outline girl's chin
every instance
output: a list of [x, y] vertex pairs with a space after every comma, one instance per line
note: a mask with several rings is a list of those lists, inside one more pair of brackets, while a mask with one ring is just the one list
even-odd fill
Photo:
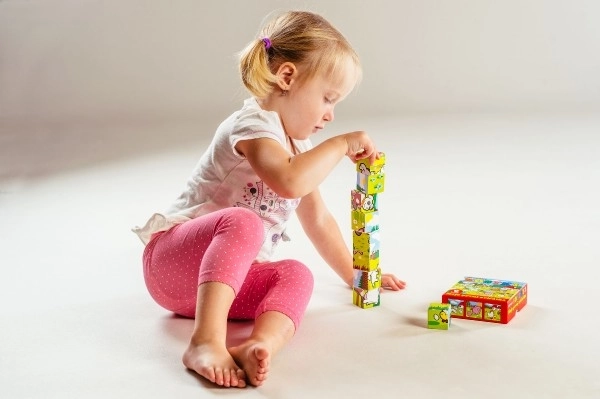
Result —
[[320, 129], [316, 128], [313, 129], [309, 131], [297, 132], [292, 133], [288, 132], [286, 132], [287, 136], [296, 140], [304, 140], [308, 139], [312, 136], [319, 132]]
[[290, 135], [288, 136], [296, 140], [305, 140], [309, 138], [317, 132], [311, 132], [309, 133], [301, 134], [293, 135], [295, 136]]

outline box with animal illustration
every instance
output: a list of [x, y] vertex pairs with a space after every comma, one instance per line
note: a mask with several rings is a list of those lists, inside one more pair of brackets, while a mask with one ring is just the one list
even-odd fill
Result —
[[451, 317], [456, 318], [499, 323], [506, 324], [527, 304], [528, 292], [528, 283], [514, 281], [474, 277], [466, 277], [454, 285], [442, 295], [442, 302], [451, 305]]

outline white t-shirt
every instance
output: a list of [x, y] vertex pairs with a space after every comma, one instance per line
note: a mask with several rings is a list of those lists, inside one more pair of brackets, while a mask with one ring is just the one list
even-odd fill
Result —
[[[276, 141], [287, 150], [287, 138], [277, 112], [262, 110], [253, 97], [244, 101], [242, 109], [234, 113], [220, 124], [210, 145], [200, 159], [188, 181], [186, 188], [175, 202], [163, 213], [154, 213], [142, 228], [136, 226], [133, 230], [140, 238], [144, 244], [148, 243], [152, 234], [161, 231], [165, 231], [176, 225], [208, 213], [228, 207], [243, 207], [254, 211], [261, 217], [264, 227], [265, 239], [256, 260], [262, 262], [270, 260], [276, 246], [281, 239], [287, 239], [285, 232], [286, 223], [292, 213], [298, 206], [300, 199], [289, 199], [281, 198], [258, 177], [246, 159], [235, 150], [236, 144], [241, 140], [261, 138], [269, 138]], [[303, 152], [312, 148], [311, 140], [293, 140], [298, 152]]]

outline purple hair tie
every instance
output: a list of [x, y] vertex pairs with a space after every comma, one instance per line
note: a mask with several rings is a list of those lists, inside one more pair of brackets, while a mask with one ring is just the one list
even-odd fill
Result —
[[265, 49], [268, 50], [271, 48], [272, 44], [270, 39], [266, 37], [262, 39], [262, 40], [265, 46]]

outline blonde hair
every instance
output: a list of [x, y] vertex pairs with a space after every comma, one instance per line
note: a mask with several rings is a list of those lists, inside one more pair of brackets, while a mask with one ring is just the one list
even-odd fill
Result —
[[333, 77], [343, 69], [348, 59], [352, 60], [356, 68], [356, 84], [361, 80], [361, 69], [359, 57], [350, 44], [342, 34], [324, 18], [314, 13], [303, 11], [289, 11], [273, 19], [262, 28], [258, 38], [248, 44], [240, 53], [240, 62], [239, 67], [243, 84], [256, 98], [264, 98], [272, 92], [277, 83], [276, 73], [280, 65], [286, 62], [294, 63], [301, 71], [297, 79], [302, 82], [317, 75]]

